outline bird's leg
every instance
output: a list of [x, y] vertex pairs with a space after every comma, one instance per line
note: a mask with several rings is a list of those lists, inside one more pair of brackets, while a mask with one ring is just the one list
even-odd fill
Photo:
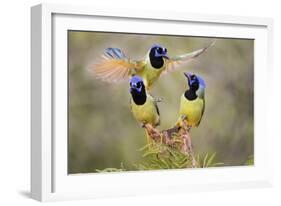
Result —
[[191, 155], [192, 161], [192, 167], [196, 167], [196, 162], [193, 151], [192, 143], [191, 139], [190, 132], [191, 127], [189, 126], [188, 125], [186, 120], [183, 120], [183, 132], [182, 136], [183, 140], [183, 151], [189, 153]]

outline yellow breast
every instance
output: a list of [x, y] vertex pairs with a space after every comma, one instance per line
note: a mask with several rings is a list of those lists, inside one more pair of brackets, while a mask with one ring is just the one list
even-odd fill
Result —
[[[156, 69], [152, 67], [150, 63], [147, 63], [144, 67], [144, 68], [138, 71], [137, 72], [136, 74], [140, 76], [144, 80], [144, 84], [145, 84], [147, 90], [151, 90], [150, 89], [157, 80], [162, 72], [165, 70], [166, 66], [166, 60], [164, 60], [165, 62], [162, 68]], [[147, 59], [146, 62], [149, 62], [149, 59]]]
[[148, 94], [145, 104], [141, 105], [136, 105], [132, 99], [131, 102], [131, 107], [133, 115], [137, 121], [138, 121], [141, 123], [148, 123], [152, 125], [153, 126], [157, 126], [159, 123], [160, 118], [157, 112], [157, 110], [154, 103], [154, 99], [149, 95]]
[[197, 126], [201, 119], [204, 107], [204, 100], [200, 98], [190, 101], [185, 98], [184, 93], [181, 98], [180, 109], [179, 114], [180, 112], [180, 119], [184, 114], [187, 118], [187, 121], [188, 125], [193, 127], [196, 126]]

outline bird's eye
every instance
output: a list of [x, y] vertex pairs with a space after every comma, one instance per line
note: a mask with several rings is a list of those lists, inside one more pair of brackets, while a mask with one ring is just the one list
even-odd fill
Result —
[[162, 53], [163, 51], [161, 47], [158, 47], [157, 49], [159, 53]]
[[164, 49], [164, 53], [167, 53], [167, 49], [165, 47]]
[[141, 88], [141, 85], [138, 81], [137, 86], [137, 88]]

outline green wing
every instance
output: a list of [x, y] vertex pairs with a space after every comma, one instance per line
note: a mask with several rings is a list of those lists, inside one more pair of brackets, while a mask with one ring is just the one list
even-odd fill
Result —
[[188, 53], [183, 54], [175, 57], [173, 57], [168, 60], [167, 61], [167, 65], [165, 69], [162, 73], [162, 74], [166, 74], [177, 69], [178, 68], [182, 65], [198, 57], [206, 51], [215, 44], [215, 41], [212, 41], [210, 44], [198, 50]]

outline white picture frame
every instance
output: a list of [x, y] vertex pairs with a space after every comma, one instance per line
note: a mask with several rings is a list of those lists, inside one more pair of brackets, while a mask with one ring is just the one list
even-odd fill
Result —
[[[166, 13], [159, 11], [115, 10], [109, 9], [48, 4], [41, 4], [31, 8], [31, 47], [32, 51], [31, 70], [31, 91], [32, 95], [31, 106], [32, 110], [31, 119], [32, 124], [31, 135], [31, 197], [37, 200], [46, 201], [120, 196], [126, 195], [198, 191], [207, 191], [215, 189], [233, 189], [253, 187], [267, 187], [273, 185], [273, 135], [269, 128], [269, 124], [267, 120], [270, 116], [270, 97], [266, 99], [261, 97], [265, 89], [260, 82], [268, 81], [267, 85], [272, 83], [266, 77], [272, 75], [273, 69], [273, 31], [273, 19], [266, 18], [242, 17], [180, 13]], [[66, 36], [68, 29], [114, 31], [140, 33], [183, 34], [197, 36], [222, 37], [255, 38], [255, 97], [254, 120], [255, 124], [254, 133], [255, 162], [254, 166], [244, 167], [226, 167], [218, 168], [139, 172], [126, 172], [107, 174], [94, 174], [68, 175], [66, 170], [67, 160], [67, 145], [66, 138], [67, 111], [65, 102], [67, 98], [67, 54], [66, 50], [67, 46]], [[167, 25], [176, 29], [168, 30]], [[154, 30], [157, 23], [157, 31]], [[118, 20], [118, 25], [114, 23]]]

